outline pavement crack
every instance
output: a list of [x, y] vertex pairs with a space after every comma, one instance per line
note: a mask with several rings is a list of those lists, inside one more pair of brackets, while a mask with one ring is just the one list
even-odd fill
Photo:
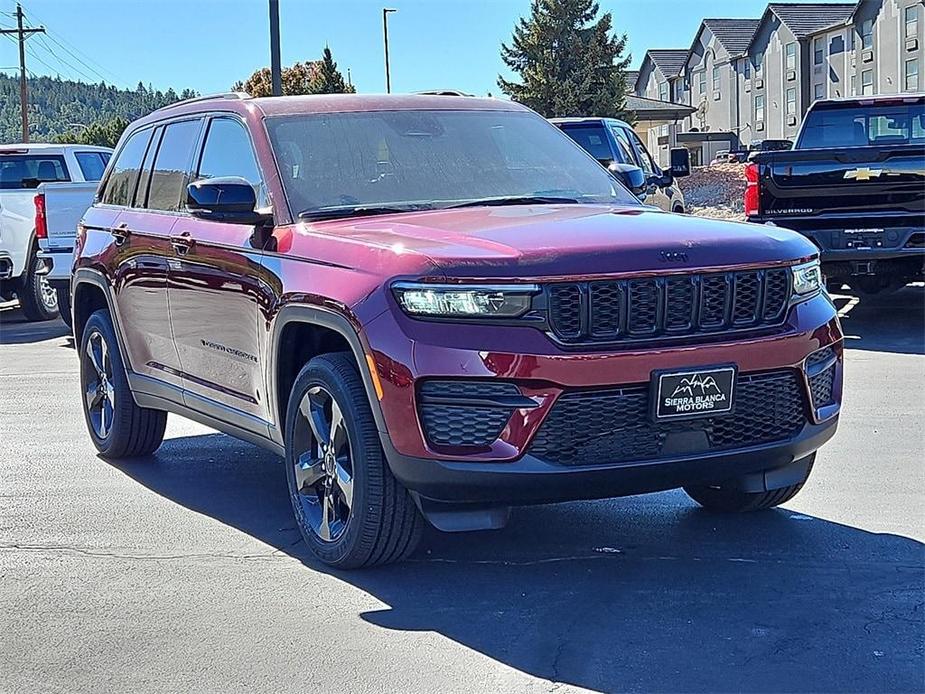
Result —
[[0, 544], [0, 551], [25, 551], [55, 553], [55, 552], [76, 554], [91, 557], [147, 561], [167, 561], [228, 559], [233, 560], [271, 560], [289, 556], [279, 554], [277, 549], [270, 552], [245, 554], [216, 552], [212, 553], [149, 554], [96, 550], [67, 545], [43, 545], [16, 543]]

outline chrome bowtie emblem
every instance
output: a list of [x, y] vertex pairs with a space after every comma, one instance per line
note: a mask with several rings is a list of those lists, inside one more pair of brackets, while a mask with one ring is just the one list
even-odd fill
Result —
[[883, 169], [872, 169], [868, 167], [860, 167], [856, 169], [847, 171], [844, 173], [844, 179], [849, 180], [854, 180], [862, 182], [871, 180], [873, 178], [877, 178], [883, 173]]

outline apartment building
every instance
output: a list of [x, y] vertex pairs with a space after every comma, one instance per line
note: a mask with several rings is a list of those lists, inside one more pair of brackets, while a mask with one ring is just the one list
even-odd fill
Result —
[[691, 117], [648, 131], [648, 145], [665, 165], [670, 147], [680, 145], [689, 147], [694, 164], [708, 163], [719, 150], [737, 148], [763, 139], [794, 139], [808, 106], [816, 99], [864, 94], [885, 94], [923, 91], [923, 30], [925, 23], [923, 0], [861, 0], [849, 3], [771, 3], [759, 19], [704, 19], [681, 62], [676, 51], [653, 50], [646, 54], [636, 82], [637, 95], [690, 105], [696, 109]]

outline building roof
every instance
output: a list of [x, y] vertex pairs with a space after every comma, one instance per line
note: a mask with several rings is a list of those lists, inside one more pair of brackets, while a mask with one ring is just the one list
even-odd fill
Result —
[[710, 29], [716, 39], [732, 57], [742, 55], [747, 48], [761, 20], [757, 19], [744, 19], [711, 18], [703, 20], [703, 24]]
[[685, 63], [688, 51], [685, 49], [649, 49], [646, 54], [665, 76], [667, 78], [675, 77], [679, 75], [681, 70]]
[[634, 89], [637, 80], [640, 73], [640, 70], [626, 70], [625, 73], [625, 81], [628, 88]]
[[662, 120], [672, 120], [686, 117], [695, 112], [695, 108], [687, 105], [647, 98], [634, 95], [626, 95], [625, 108], [634, 112], [637, 121]]
[[768, 11], [773, 12], [793, 33], [797, 39], [802, 39], [837, 24], [842, 23], [849, 19], [858, 3], [850, 3], [827, 4], [817, 3], [771, 3], [768, 7]]

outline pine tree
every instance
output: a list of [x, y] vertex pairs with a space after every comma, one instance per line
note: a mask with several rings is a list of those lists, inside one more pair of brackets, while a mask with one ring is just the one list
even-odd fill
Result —
[[352, 85], [346, 84], [342, 75], [337, 68], [337, 64], [333, 60], [332, 54], [329, 47], [325, 46], [317, 80], [313, 86], [315, 93], [325, 94], [342, 93], [354, 93], [355, 90]]
[[632, 114], [625, 108], [626, 86], [624, 75], [632, 57], [624, 54], [626, 47], [626, 35], [617, 36], [613, 33], [611, 13], [604, 13], [598, 20], [599, 6], [595, 0], [533, 0], [529, 19], [521, 18], [514, 30], [511, 45], [502, 44], [501, 56], [507, 66], [520, 76], [521, 82], [507, 80], [499, 76], [498, 85], [506, 95], [548, 117], [575, 116], [617, 117], [632, 121]]

